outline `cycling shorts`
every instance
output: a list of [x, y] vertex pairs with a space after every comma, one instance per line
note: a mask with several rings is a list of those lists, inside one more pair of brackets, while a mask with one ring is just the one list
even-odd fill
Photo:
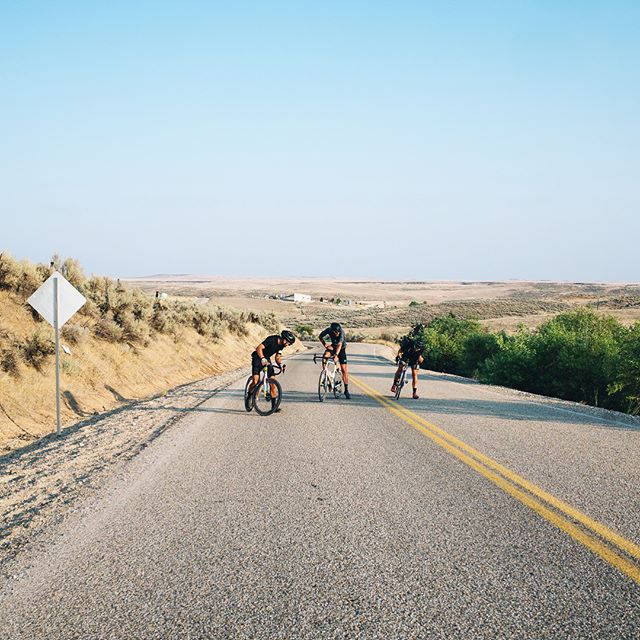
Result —
[[[258, 375], [262, 372], [263, 367], [261, 359], [255, 350], [252, 354], [252, 375]], [[274, 369], [272, 365], [269, 360], [267, 371], [267, 377], [272, 377], [274, 374]]]
[[[347, 356], [345, 347], [343, 346], [338, 354], [338, 360], [340, 364], [346, 364], [347, 362]], [[335, 347], [331, 346], [328, 346], [326, 350], [328, 352], [333, 356], [333, 355], [335, 351]]]
[[413, 358], [409, 360], [402, 360], [400, 361], [401, 365], [403, 363], [407, 365], [407, 367], [413, 370], [417, 370], [420, 368], [420, 364], [418, 359], [417, 358], [413, 359]]

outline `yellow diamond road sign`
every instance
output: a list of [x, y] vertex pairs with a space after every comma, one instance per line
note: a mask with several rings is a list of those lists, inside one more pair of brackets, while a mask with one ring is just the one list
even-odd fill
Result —
[[82, 294], [58, 272], [56, 270], [43, 284], [40, 288], [36, 290], [28, 300], [28, 303], [55, 328], [55, 302], [54, 297], [55, 285], [54, 280], [57, 280], [57, 287], [58, 299], [57, 303], [58, 319], [58, 330], [85, 304], [86, 300]]

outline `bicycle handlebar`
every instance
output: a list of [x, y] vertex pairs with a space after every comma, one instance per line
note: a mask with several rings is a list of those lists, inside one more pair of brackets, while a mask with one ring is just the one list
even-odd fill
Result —
[[279, 375], [284, 373], [286, 369], [286, 364], [284, 364], [280, 365], [276, 363], [269, 363], [263, 367], [263, 371], [264, 370], [268, 369], [269, 366], [271, 366], [273, 373], [274, 376]]

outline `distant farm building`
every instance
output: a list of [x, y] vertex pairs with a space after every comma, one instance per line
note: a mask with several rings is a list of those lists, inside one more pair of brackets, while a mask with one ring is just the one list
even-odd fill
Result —
[[282, 300], [292, 302], [310, 303], [312, 300], [311, 295], [298, 293], [294, 293], [292, 294], [286, 295], [281, 298]]

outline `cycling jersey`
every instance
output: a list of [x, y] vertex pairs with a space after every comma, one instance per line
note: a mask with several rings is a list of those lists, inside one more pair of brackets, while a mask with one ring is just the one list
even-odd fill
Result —
[[[263, 354], [265, 358], [269, 360], [274, 354], [281, 350], [285, 346], [284, 342], [279, 335], [271, 335], [265, 339], [262, 343], [264, 345], [263, 350]], [[257, 351], [253, 353], [257, 353]]]
[[325, 336], [329, 336], [331, 342], [334, 347], [338, 345], [338, 343], [342, 342], [342, 349], [346, 348], [346, 338], [345, 334], [344, 329], [341, 328], [339, 335], [335, 336], [330, 327], [329, 327], [320, 333], [319, 337], [321, 341]]

